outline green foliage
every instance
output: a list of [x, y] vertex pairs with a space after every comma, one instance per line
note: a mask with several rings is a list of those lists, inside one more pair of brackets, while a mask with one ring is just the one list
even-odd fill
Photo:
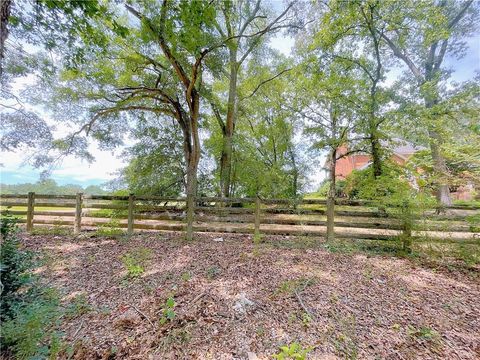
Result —
[[428, 341], [431, 341], [436, 339], [440, 336], [439, 335], [436, 331], [428, 327], [423, 327], [417, 328], [413, 326], [409, 325], [407, 331], [407, 332], [409, 336]]
[[89, 312], [92, 310], [92, 306], [88, 303], [88, 299], [86, 295], [87, 294], [79, 294], [73, 298], [71, 302], [67, 307], [65, 311], [65, 316], [70, 319], [76, 318]]
[[126, 233], [120, 227], [120, 221], [113, 216], [112, 216], [110, 220], [107, 222], [97, 227], [95, 231], [95, 235], [97, 236], [114, 237], [118, 237], [123, 235]]
[[34, 266], [32, 254], [22, 249], [16, 237], [16, 227], [2, 221], [2, 232], [0, 262], [1, 287], [0, 306], [0, 325], [2, 329], [0, 339], [4, 348], [9, 350], [19, 359], [45, 358], [58, 352], [60, 346], [59, 335], [55, 329], [60, 316], [59, 299], [57, 292], [38, 283], [37, 279], [31, 273]]
[[152, 250], [147, 248], [139, 248], [129, 252], [125, 254], [121, 257], [122, 262], [125, 267], [127, 271], [127, 276], [130, 278], [135, 278], [140, 276], [144, 273], [146, 265], [151, 258], [152, 254]]
[[162, 309], [162, 315], [159, 320], [161, 325], [163, 325], [174, 320], [176, 316], [175, 310], [174, 309], [176, 305], [174, 298], [171, 296], [166, 300]]
[[14, 221], [10, 216], [2, 217], [1, 228], [0, 274], [1, 291], [0, 304], [0, 318], [2, 321], [13, 316], [16, 307], [24, 296], [18, 292], [23, 287], [31, 283], [32, 279], [31, 275], [29, 271], [33, 266], [33, 261], [31, 253], [22, 249], [19, 242], [16, 237], [17, 227]]
[[42, 358], [47, 357], [51, 350], [51, 346], [57, 343], [59, 334], [51, 329], [56, 323], [60, 314], [58, 300], [58, 298], [52, 297], [44, 297], [44, 294], [38, 294], [42, 296], [26, 303], [17, 310], [14, 316], [2, 324], [2, 342], [8, 347], [12, 349], [18, 359]]
[[345, 185], [345, 192], [349, 199], [379, 200], [393, 202], [406, 196], [410, 196], [413, 192], [412, 188], [407, 179], [408, 174], [405, 169], [393, 163], [385, 163], [383, 166], [383, 174], [379, 177], [375, 178], [371, 167], [361, 170], [355, 170], [347, 177]]
[[273, 355], [273, 358], [279, 360], [285, 360], [289, 359], [304, 360], [307, 358], [307, 354], [313, 349], [309, 348], [305, 348], [305, 349], [298, 343], [294, 342], [289, 345], [281, 346], [280, 348], [280, 352], [276, 354]]
[[[338, 197], [344, 197], [346, 196], [345, 192], [346, 182], [345, 180], [336, 180], [335, 183], [335, 196]], [[327, 181], [323, 181], [319, 189], [315, 194], [315, 195], [325, 199], [328, 195], [329, 190], [330, 186], [330, 181], [326, 180]]]
[[216, 278], [220, 275], [221, 271], [222, 271], [220, 267], [214, 265], [214, 266], [209, 267], [206, 272], [206, 275], [209, 280], [212, 280]]

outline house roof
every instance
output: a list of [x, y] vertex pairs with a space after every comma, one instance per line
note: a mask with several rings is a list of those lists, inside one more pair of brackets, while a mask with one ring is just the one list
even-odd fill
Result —
[[405, 157], [405, 155], [410, 155], [415, 153], [418, 151], [427, 149], [424, 147], [419, 145], [415, 145], [403, 139], [397, 138], [393, 138], [392, 140], [387, 143], [388, 142], [383, 142], [382, 145], [387, 147], [391, 149], [393, 153], [402, 156], [400, 157]]

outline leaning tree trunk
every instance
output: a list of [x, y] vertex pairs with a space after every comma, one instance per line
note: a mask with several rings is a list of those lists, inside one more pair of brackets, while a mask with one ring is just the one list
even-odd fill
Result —
[[220, 162], [220, 184], [222, 196], [229, 197], [230, 193], [232, 173], [233, 141], [237, 108], [237, 85], [238, 73], [237, 52], [236, 48], [230, 48], [230, 65], [229, 90], [225, 128], [223, 135], [223, 141], [222, 152]]
[[334, 241], [335, 237], [334, 230], [334, 219], [335, 203], [336, 191], [335, 187], [336, 175], [336, 149], [332, 149], [330, 163], [330, 185], [328, 193], [327, 202], [327, 241], [329, 242]]

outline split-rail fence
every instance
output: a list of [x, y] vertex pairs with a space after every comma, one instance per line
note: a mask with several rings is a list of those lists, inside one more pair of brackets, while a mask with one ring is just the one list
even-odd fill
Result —
[[[152, 196], [142, 196], [84, 195], [80, 193], [75, 195], [54, 195], [36, 194], [32, 192], [27, 194], [0, 194], [1, 215], [8, 213], [17, 217], [18, 222], [25, 223], [26, 231], [32, 231], [35, 226], [48, 226], [73, 227], [74, 234], [101, 227], [112, 227], [124, 229], [129, 236], [136, 230], [169, 231], [183, 231], [185, 227], [185, 214], [186, 198], [175, 198]], [[199, 232], [234, 233], [276, 235], [321, 236], [326, 235], [326, 199], [274, 199], [197, 197], [196, 202], [194, 231]], [[389, 240], [398, 238], [404, 228], [401, 219], [368, 201], [338, 199], [335, 213], [335, 233], [338, 238]], [[480, 241], [479, 228], [468, 220], [480, 216], [480, 206], [451, 206], [439, 213], [434, 209], [425, 210], [415, 219], [412, 233], [414, 237], [428, 237], [434, 239], [450, 239], [462, 241]]]

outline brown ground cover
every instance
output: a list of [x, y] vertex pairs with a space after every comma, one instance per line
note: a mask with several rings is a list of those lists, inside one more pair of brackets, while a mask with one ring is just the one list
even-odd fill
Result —
[[[180, 233], [150, 233], [137, 235], [128, 241], [116, 239], [43, 235], [22, 235], [22, 241], [29, 248], [43, 253], [46, 262], [38, 271], [46, 283], [59, 289], [65, 303], [80, 303], [82, 310], [63, 318], [61, 327], [67, 343], [74, 344], [74, 359], [270, 359], [282, 345], [297, 343], [304, 348], [312, 347], [308, 359], [360, 358], [381, 359], [478, 359], [480, 355], [480, 277], [424, 268], [407, 259], [357, 254], [333, 253], [323, 247], [305, 248], [289, 248], [274, 246], [282, 237], [269, 237], [266, 243], [255, 246], [248, 235], [198, 234], [196, 242], [182, 243]], [[125, 254], [138, 254], [140, 248], [143, 255], [144, 273], [135, 278], [128, 278], [124, 258]], [[162, 324], [169, 296], [174, 298], [174, 318]], [[221, 236], [225, 241], [213, 241]]]

